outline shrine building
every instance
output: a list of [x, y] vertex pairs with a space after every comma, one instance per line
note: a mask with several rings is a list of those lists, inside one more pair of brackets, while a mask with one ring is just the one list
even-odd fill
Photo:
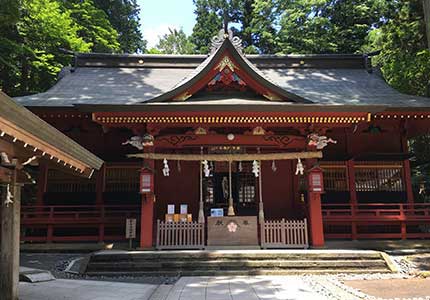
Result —
[[223, 30], [213, 40], [210, 55], [158, 55], [76, 54], [74, 67], [62, 70], [58, 83], [46, 92], [14, 99], [104, 161], [102, 168], [84, 179], [41, 164], [37, 181], [37, 196], [22, 200], [22, 242], [103, 242], [125, 240], [125, 219], [136, 219], [139, 248], [173, 249], [208, 249], [220, 247], [294, 248], [321, 247], [326, 239], [401, 239], [430, 237], [430, 205], [414, 201], [407, 139], [426, 133], [430, 125], [430, 99], [402, 94], [389, 87], [378, 71], [371, 69], [371, 57], [364, 55], [244, 55], [239, 38]]

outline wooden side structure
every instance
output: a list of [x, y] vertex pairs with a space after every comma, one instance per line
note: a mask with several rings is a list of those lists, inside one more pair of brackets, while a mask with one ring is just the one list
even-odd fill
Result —
[[205, 249], [205, 227], [204, 223], [192, 222], [166, 222], [157, 220], [156, 249], [160, 250], [173, 249]]
[[288, 220], [282, 219], [280, 220], [266, 221], [260, 225], [261, 227], [261, 244], [262, 248], [303, 248], [305, 249], [309, 247], [308, 236], [307, 220]]
[[17, 104], [5, 94], [0, 91], [0, 148], [1, 160], [0, 170], [1, 232], [0, 283], [1, 299], [8, 300], [18, 300], [19, 262], [20, 228], [21, 188], [23, 184], [31, 182], [30, 176], [26, 169], [28, 165], [48, 164], [53, 168], [64, 169], [75, 174], [75, 176], [89, 176], [102, 165], [103, 161], [80, 146], [23, 107]]

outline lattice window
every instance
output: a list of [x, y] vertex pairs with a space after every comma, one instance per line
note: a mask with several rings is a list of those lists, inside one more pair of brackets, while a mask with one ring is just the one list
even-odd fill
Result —
[[347, 167], [345, 162], [341, 161], [336, 161], [330, 162], [322, 162], [320, 166], [323, 169], [324, 187], [326, 191], [348, 191], [349, 189], [347, 173]]
[[362, 192], [380, 191], [391, 192], [400, 192], [405, 190], [403, 178], [403, 167], [402, 162], [356, 162], [354, 167], [355, 171], [356, 186], [356, 190]]
[[139, 192], [139, 167], [124, 167], [116, 166], [114, 167], [110, 166], [106, 168], [105, 187], [105, 192]]
[[239, 194], [239, 198], [238, 196], [239, 203], [252, 203], [256, 201], [256, 181], [254, 173], [250, 173], [246, 172], [248, 173], [240, 173], [239, 178], [239, 188], [238, 192]]
[[58, 170], [52, 169], [48, 169], [47, 188], [47, 192], [60, 193], [67, 193], [90, 192], [95, 192], [95, 181], [96, 176], [94, 174], [91, 179], [86, 178], [62, 172]]
[[203, 196], [204, 202], [212, 204], [214, 203], [214, 187], [213, 178], [211, 177], [203, 177]]

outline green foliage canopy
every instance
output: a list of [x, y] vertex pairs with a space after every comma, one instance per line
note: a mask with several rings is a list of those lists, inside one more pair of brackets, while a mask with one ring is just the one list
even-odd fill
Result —
[[192, 54], [194, 51], [194, 44], [192, 44], [182, 29], [179, 30], [175, 29], [169, 28], [169, 33], [164, 35], [159, 41], [158, 45], [156, 47], [161, 54]]
[[95, 5], [106, 13], [111, 24], [118, 34], [118, 40], [120, 44], [120, 50], [124, 53], [129, 53], [144, 52], [146, 49], [146, 42], [143, 38], [140, 29], [140, 19], [139, 15], [140, 9], [136, 1], [137, 0], [94, 0]]
[[[144, 44], [139, 29], [138, 8], [135, 1], [103, 1], [103, 8], [98, 6], [94, 0], [0, 0], [0, 88], [11, 96], [23, 95], [45, 91], [54, 84], [61, 69], [70, 64], [73, 57], [62, 49], [75, 52], [113, 52], [128, 51], [132, 52], [144, 50]], [[109, 10], [119, 8], [115, 13], [107, 14], [102, 8]], [[113, 21], [121, 31], [117, 30], [112, 24]]]

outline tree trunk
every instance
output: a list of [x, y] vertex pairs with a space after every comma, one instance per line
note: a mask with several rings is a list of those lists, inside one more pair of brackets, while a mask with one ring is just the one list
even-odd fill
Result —
[[429, 50], [430, 50], [430, 0], [423, 0], [424, 19], [425, 21], [427, 36], [427, 42]]

